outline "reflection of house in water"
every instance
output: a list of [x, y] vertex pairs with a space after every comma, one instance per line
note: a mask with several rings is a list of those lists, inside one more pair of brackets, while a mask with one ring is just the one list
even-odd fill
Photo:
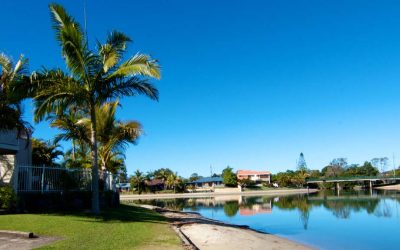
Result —
[[197, 198], [193, 200], [196, 206], [213, 207], [219, 207], [232, 202], [236, 203], [240, 214], [245, 216], [258, 214], [261, 213], [272, 213], [272, 200], [264, 200], [261, 198], [249, 197], [237, 195], [226, 195], [222, 196], [218, 196], [210, 198]]
[[251, 205], [251, 207], [240, 207], [239, 210], [240, 215], [248, 216], [257, 214], [262, 213], [272, 213], [272, 203], [270, 199], [269, 203], [255, 204]]

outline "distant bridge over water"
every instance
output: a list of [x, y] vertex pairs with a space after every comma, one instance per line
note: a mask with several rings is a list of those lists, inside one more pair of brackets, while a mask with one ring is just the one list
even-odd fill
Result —
[[338, 190], [340, 187], [340, 183], [347, 182], [368, 182], [370, 188], [374, 187], [373, 186], [373, 182], [379, 181], [388, 182], [395, 182], [399, 180], [400, 180], [400, 176], [354, 176], [350, 177], [340, 177], [320, 178], [308, 178], [306, 181], [307, 184], [320, 183], [336, 183], [336, 186]]

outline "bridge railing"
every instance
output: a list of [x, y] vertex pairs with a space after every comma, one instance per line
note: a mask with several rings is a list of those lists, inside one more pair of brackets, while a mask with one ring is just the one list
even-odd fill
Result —
[[306, 178], [306, 182], [319, 181], [333, 181], [335, 180], [340, 181], [344, 181], [349, 180], [347, 181], [356, 180], [368, 180], [372, 179], [379, 180], [383, 180], [400, 179], [400, 176], [338, 176], [336, 177], [330, 177], [312, 178]]

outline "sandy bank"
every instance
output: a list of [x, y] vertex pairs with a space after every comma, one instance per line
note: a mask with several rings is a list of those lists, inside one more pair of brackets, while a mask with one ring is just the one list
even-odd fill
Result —
[[397, 185], [391, 185], [379, 187], [375, 187], [375, 189], [388, 190], [400, 190], [400, 184], [395, 184]]
[[189, 249], [222, 250], [243, 249], [263, 249], [267, 250], [272, 249], [287, 249], [300, 250], [313, 249], [304, 245], [270, 234], [261, 233], [251, 229], [246, 226], [236, 226], [205, 218], [196, 213], [188, 213], [169, 210], [149, 205], [139, 205], [156, 211], [167, 217], [174, 229], [185, 243], [185, 246]]
[[256, 195], [266, 196], [285, 195], [294, 194], [311, 193], [318, 192], [318, 190], [314, 189], [280, 189], [276, 190], [256, 191], [236, 192], [232, 192], [216, 193], [212, 192], [206, 193], [188, 193], [166, 194], [153, 194], [131, 195], [125, 195], [121, 194], [120, 199], [123, 200], [129, 200], [150, 199], [163, 199], [184, 198], [207, 197], [211, 197], [231, 195], [252, 196], [258, 196]]

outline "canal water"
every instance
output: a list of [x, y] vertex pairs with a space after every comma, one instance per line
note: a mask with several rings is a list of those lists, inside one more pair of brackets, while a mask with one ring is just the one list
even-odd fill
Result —
[[284, 237], [320, 249], [400, 249], [400, 191], [386, 191], [362, 192], [342, 192], [338, 194], [334, 192], [321, 192], [312, 194], [283, 196], [221, 196], [209, 198], [158, 200], [142, 201], [140, 202], [186, 211], [197, 212], [206, 217], [229, 223], [241, 225], [247, 225], [254, 229]]

